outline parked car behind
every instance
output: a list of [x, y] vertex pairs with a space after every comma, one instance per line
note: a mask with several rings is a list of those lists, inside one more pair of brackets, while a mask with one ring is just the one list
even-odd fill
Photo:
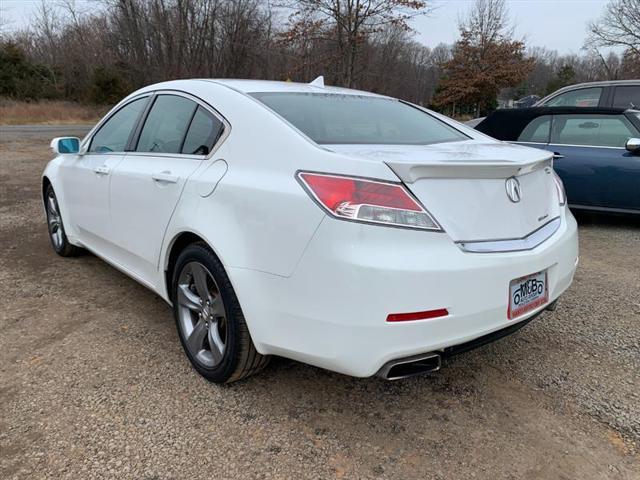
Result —
[[[640, 109], [640, 79], [635, 80], [628, 80], [582, 83], [561, 88], [533, 104], [523, 101], [531, 97], [525, 97], [514, 103], [515, 108], [530, 107], [579, 107], [583, 108], [594, 107], [607, 107]], [[480, 117], [465, 121], [466, 125], [473, 128], [477, 127], [486, 117]]]
[[566, 189], [569, 204], [571, 208], [632, 213], [640, 213], [640, 120], [640, 111], [617, 108], [540, 107], [512, 110], [497, 110], [483, 120], [476, 129], [497, 139], [545, 149], [554, 154], [554, 168], [563, 181]]
[[625, 80], [582, 83], [564, 87], [543, 98], [532, 106], [539, 107], [596, 107], [633, 108], [640, 109], [640, 79], [634, 80]]

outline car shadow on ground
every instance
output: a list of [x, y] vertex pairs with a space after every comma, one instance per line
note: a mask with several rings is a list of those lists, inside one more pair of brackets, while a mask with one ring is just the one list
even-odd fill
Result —
[[611, 213], [589, 212], [586, 211], [572, 210], [572, 212], [577, 221], [580, 226], [616, 227], [629, 228], [640, 228], [640, 215]]

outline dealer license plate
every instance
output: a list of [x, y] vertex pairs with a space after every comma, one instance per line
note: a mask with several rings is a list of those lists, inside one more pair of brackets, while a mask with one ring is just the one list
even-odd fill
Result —
[[509, 297], [508, 318], [513, 319], [521, 316], [547, 303], [549, 299], [548, 297], [547, 270], [516, 279], [511, 281], [509, 287]]

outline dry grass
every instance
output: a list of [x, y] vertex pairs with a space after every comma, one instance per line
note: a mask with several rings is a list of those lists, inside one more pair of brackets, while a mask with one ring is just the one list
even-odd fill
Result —
[[24, 102], [5, 99], [0, 99], [0, 125], [43, 124], [76, 124], [95, 123], [105, 114], [109, 107], [86, 105], [73, 102], [61, 101], [50, 101]]

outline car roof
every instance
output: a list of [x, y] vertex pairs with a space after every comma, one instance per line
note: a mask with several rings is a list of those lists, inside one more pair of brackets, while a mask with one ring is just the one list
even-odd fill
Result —
[[246, 79], [205, 79], [205, 80], [221, 84], [233, 89], [247, 94], [260, 93], [328, 93], [348, 95], [367, 96], [385, 98], [391, 98], [385, 96], [369, 92], [357, 90], [311, 83], [302, 83], [286, 81], [258, 80]]
[[575, 88], [594, 87], [601, 86], [624, 85], [629, 85], [640, 84], [640, 79], [633, 79], [629, 80], [609, 80], [605, 81], [585, 82], [567, 86], [563, 87], [555, 91], [558, 92], [566, 90], [570, 90]]
[[563, 87], [547, 95], [537, 102], [537, 104], [541, 104], [558, 95], [565, 92], [587, 88], [599, 87], [620, 86], [629, 85], [631, 86], [636, 85], [640, 85], [640, 79], [633, 79], [631, 80], [614, 80], [590, 82], [584, 82]]
[[475, 129], [499, 140], [508, 141], [516, 141], [523, 129], [535, 118], [547, 115], [569, 115], [573, 114], [584, 115], [594, 114], [607, 115], [620, 115], [631, 110], [623, 108], [576, 107], [532, 107], [528, 108], [508, 109], [500, 109], [496, 110], [489, 115], [475, 127]]

